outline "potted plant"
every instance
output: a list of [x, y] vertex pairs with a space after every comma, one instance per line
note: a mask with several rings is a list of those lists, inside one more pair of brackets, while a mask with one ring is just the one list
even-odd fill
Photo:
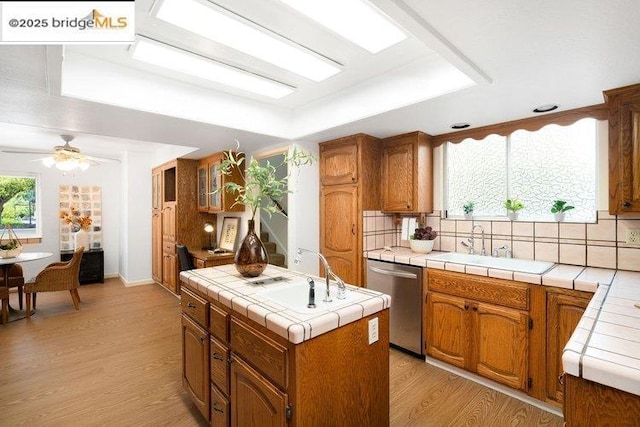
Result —
[[566, 201], [562, 200], [555, 200], [550, 210], [554, 215], [554, 219], [559, 222], [563, 221], [565, 216], [565, 212], [569, 210], [574, 209], [574, 206], [568, 205]]
[[504, 206], [507, 211], [507, 215], [509, 219], [513, 221], [518, 219], [518, 211], [524, 208], [524, 203], [514, 198], [512, 199], [508, 199], [504, 202]]
[[[236, 196], [233, 206], [241, 203], [251, 211], [251, 218], [248, 223], [248, 233], [240, 245], [235, 255], [234, 262], [239, 273], [246, 277], [256, 277], [262, 273], [268, 263], [268, 256], [265, 248], [255, 231], [255, 216], [259, 208], [270, 214], [280, 212], [281, 208], [279, 203], [288, 192], [288, 181], [292, 168], [310, 164], [315, 161], [314, 155], [295, 148], [284, 154], [280, 164], [274, 165], [267, 161], [263, 166], [256, 159], [252, 159], [246, 167], [244, 177], [244, 183], [226, 182], [224, 188]], [[226, 157], [221, 163], [221, 172], [227, 175], [231, 174], [234, 168], [242, 169], [245, 158], [244, 153], [227, 151]], [[287, 175], [278, 179], [278, 170], [285, 165], [289, 166]], [[222, 191], [220, 187], [217, 191]]]
[[437, 232], [429, 226], [425, 227], [420, 227], [415, 229], [414, 234], [410, 236], [409, 244], [413, 252], [422, 253], [428, 253], [432, 251], [434, 243], [434, 240], [437, 236]]
[[463, 207], [464, 215], [465, 219], [472, 219], [474, 208], [474, 203], [473, 201], [469, 201], [463, 205]]
[[[12, 228], [10, 224], [5, 224], [1, 235], [0, 236], [0, 258], [14, 258], [18, 256], [22, 251], [22, 245]], [[5, 242], [5, 232], [8, 235]]]

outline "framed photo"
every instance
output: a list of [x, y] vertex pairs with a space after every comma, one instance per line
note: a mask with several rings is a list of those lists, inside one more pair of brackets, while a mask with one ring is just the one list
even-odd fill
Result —
[[236, 244], [239, 227], [240, 217], [225, 217], [223, 220], [218, 248], [218, 249], [227, 251], [234, 252]]

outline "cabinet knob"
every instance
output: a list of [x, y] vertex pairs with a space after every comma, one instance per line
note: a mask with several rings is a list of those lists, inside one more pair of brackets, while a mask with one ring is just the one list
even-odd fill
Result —
[[202, 336], [198, 339], [200, 339], [200, 341], [204, 343], [205, 339], [206, 341], [206, 336]]
[[469, 309], [469, 305], [465, 304], [464, 306], [464, 310], [468, 310]]
[[190, 302], [188, 302], [187, 305], [188, 308], [196, 308], [195, 304], [194, 304]]
[[355, 176], [352, 176], [351, 179], [352, 182], [355, 182], [356, 180]]
[[630, 201], [627, 200], [623, 202], [623, 207], [626, 208], [631, 208], [632, 204]]
[[409, 205], [408, 203], [406, 206], [407, 209], [410, 209], [411, 207], [410, 203]]
[[558, 376], [558, 381], [560, 385], [564, 385], [564, 378], [565, 374], [564, 372]]
[[473, 311], [478, 311], [478, 307], [475, 306], [471, 309], [473, 309]]

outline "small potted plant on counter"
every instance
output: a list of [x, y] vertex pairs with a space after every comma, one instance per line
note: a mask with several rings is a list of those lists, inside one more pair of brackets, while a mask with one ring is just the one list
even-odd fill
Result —
[[473, 201], [469, 201], [463, 205], [464, 217], [468, 220], [472, 219], [473, 215], [474, 207], [474, 203]]
[[434, 243], [434, 240], [437, 236], [437, 232], [433, 230], [431, 226], [421, 227], [415, 229], [414, 234], [410, 238], [409, 242], [412, 252], [422, 253], [426, 254], [432, 251]]
[[518, 211], [524, 208], [524, 203], [514, 198], [512, 199], [508, 199], [504, 202], [504, 206], [507, 211], [507, 216], [511, 221], [518, 220]]
[[569, 210], [574, 209], [574, 206], [568, 205], [566, 201], [562, 200], [555, 200], [550, 210], [554, 217], [555, 221], [559, 222], [563, 221], [565, 216], [565, 212]]

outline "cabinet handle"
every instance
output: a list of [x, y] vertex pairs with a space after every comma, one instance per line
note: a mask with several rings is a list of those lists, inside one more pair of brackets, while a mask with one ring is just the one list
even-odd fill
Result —
[[473, 309], [473, 311], [478, 311], [478, 307], [475, 306], [471, 309]]
[[202, 336], [199, 338], [201, 342], [204, 342], [206, 339], [206, 337], [204, 336]]
[[352, 224], [351, 231], [352, 235], [356, 236], [354, 235], [356, 235], [355, 228], [355, 224]]
[[187, 305], [188, 308], [196, 308], [195, 304], [194, 304], [190, 302], [188, 302]]
[[216, 352], [214, 352], [212, 356], [212, 358], [216, 360], [223, 361], [223, 359], [222, 355]]
[[464, 310], [468, 310], [469, 309], [469, 305], [465, 304], [464, 306]]
[[560, 385], [564, 385], [564, 378], [565, 374], [564, 372], [558, 376], [558, 381]]
[[351, 179], [352, 182], [355, 182], [356, 180], [355, 176], [352, 176]]
[[628, 201], [629, 200], [623, 202], [623, 207], [626, 208], [630, 208], [632, 204], [630, 203], [632, 202]]
[[409, 205], [408, 203], [406, 206], [407, 209], [410, 209], [411, 207], [410, 203]]
[[212, 408], [213, 410], [217, 412], [224, 413], [224, 411], [222, 407], [218, 402], [214, 402]]

